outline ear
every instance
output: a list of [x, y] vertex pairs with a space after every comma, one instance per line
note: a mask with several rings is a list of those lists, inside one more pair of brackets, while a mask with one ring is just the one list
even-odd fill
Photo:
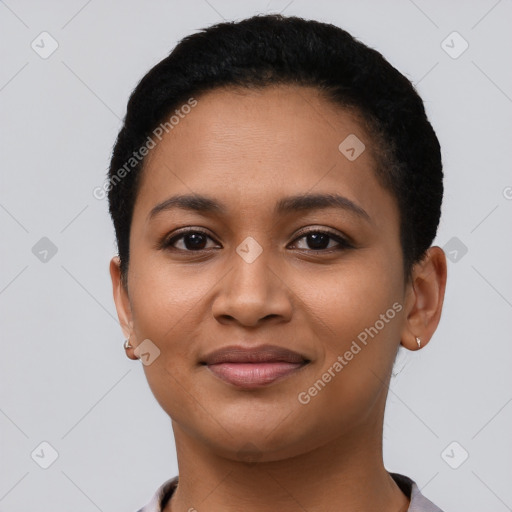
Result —
[[407, 286], [406, 297], [406, 309], [405, 314], [406, 320], [401, 335], [401, 344], [409, 350], [418, 350], [416, 337], [421, 338], [421, 347], [425, 346], [430, 340], [439, 324], [444, 298], [447, 276], [447, 266], [445, 253], [440, 247], [434, 246], [429, 248], [423, 260], [414, 265], [411, 281]]
[[[110, 272], [113, 289], [113, 295], [118, 317], [120, 322], [125, 339], [129, 339], [134, 333], [131, 306], [127, 290], [121, 279], [120, 260], [117, 255], [110, 260]], [[128, 357], [134, 360], [138, 359], [134, 353], [134, 347], [127, 349], [125, 349]]]

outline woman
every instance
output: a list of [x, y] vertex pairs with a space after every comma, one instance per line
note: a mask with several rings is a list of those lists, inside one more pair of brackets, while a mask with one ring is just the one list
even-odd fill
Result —
[[180, 476], [163, 483], [143, 512], [377, 510], [381, 512], [440, 511], [407, 476], [385, 471], [382, 455], [383, 418], [391, 372], [399, 346], [418, 351], [429, 342], [440, 320], [446, 281], [446, 258], [441, 248], [432, 245], [439, 222], [443, 190], [440, 146], [413, 85], [380, 55], [334, 25], [274, 14], [216, 25], [182, 40], [170, 55], [149, 71], [132, 93], [123, 126], [114, 147], [107, 186], [119, 252], [110, 265], [116, 309], [126, 337], [125, 347], [128, 358], [141, 360], [152, 392], [172, 420]]

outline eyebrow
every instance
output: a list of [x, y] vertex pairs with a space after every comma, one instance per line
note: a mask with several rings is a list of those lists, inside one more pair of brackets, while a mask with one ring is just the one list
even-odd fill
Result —
[[[336, 194], [329, 194], [319, 193], [315, 194], [309, 193], [287, 197], [280, 199], [276, 204], [274, 210], [276, 214], [282, 215], [293, 212], [333, 208], [341, 209], [353, 214], [362, 219], [372, 223], [371, 217], [364, 209], [346, 197]], [[225, 215], [228, 212], [226, 206], [212, 198], [207, 196], [196, 194], [186, 194], [173, 196], [158, 204], [151, 210], [148, 216], [148, 220], [152, 219], [162, 212], [171, 210], [176, 208], [191, 211], [221, 215]]]

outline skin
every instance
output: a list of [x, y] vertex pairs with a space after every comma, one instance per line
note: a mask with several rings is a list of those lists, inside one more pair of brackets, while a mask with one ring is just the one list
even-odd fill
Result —
[[[383, 512], [407, 511], [409, 502], [383, 466], [382, 449], [383, 416], [392, 366], [399, 344], [417, 351], [416, 335], [426, 347], [440, 320], [446, 281], [446, 257], [440, 247], [431, 247], [422, 263], [415, 265], [411, 282], [404, 281], [399, 233], [399, 212], [394, 197], [376, 180], [372, 142], [355, 115], [326, 101], [312, 88], [279, 85], [257, 91], [218, 89], [198, 97], [198, 105], [149, 153], [133, 215], [127, 288], [121, 283], [118, 257], [111, 259], [110, 267], [115, 303], [123, 331], [134, 347], [149, 338], [161, 351], [152, 364], [143, 367], [153, 394], [172, 420], [181, 481], [165, 512], [184, 512], [193, 508], [210, 512], [379, 510]], [[311, 362], [293, 375], [258, 390], [244, 390], [221, 381], [199, 362], [210, 351], [233, 344], [254, 346], [265, 343], [277, 345], [304, 354]], [[298, 402], [298, 393], [308, 390], [366, 328], [373, 325], [396, 301], [402, 308], [307, 405]], [[306, 193], [336, 193], [349, 199], [367, 212], [369, 221], [346, 210], [334, 207], [274, 214], [274, 204], [283, 197]], [[171, 209], [147, 220], [153, 207], [175, 194], [204, 194], [226, 205], [226, 214]], [[189, 236], [173, 242], [175, 248], [159, 249], [159, 241], [187, 226], [208, 232], [198, 253]], [[343, 156], [337, 146], [351, 133], [364, 142], [367, 149], [353, 162]], [[345, 248], [331, 237], [318, 249], [302, 231], [329, 231], [349, 238], [354, 247]], [[263, 249], [253, 263], [246, 262], [235, 250], [250, 235]], [[127, 349], [127, 356], [136, 360], [134, 349]], [[241, 453], [250, 450], [253, 458]]]

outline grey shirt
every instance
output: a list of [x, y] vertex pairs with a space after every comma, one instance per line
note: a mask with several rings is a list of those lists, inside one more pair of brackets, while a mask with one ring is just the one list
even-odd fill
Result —
[[[410, 501], [410, 504], [407, 512], [444, 512], [424, 496], [423, 496], [415, 482], [407, 476], [396, 473], [390, 473], [391, 476]], [[137, 512], [161, 512], [169, 501], [178, 484], [178, 477], [174, 477], [163, 484], [159, 487], [149, 503]]]

